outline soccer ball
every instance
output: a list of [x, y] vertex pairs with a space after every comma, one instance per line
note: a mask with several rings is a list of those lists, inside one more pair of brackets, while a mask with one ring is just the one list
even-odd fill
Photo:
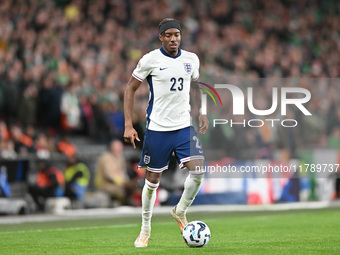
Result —
[[200, 221], [193, 221], [189, 223], [188, 223], [184, 229], [183, 232], [183, 238], [186, 244], [190, 247], [202, 247], [206, 245], [209, 241], [211, 236], [211, 233], [209, 228], [204, 222]]

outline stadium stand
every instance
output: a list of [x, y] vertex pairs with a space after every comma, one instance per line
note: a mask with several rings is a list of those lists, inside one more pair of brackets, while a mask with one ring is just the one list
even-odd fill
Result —
[[[88, 164], [91, 174], [89, 191], [93, 191], [93, 175], [96, 159], [112, 139], [122, 139], [124, 128], [122, 105], [124, 87], [139, 58], [151, 49], [159, 47], [156, 25], [165, 16], [173, 17], [181, 21], [183, 26], [183, 48], [193, 51], [201, 58], [201, 79], [205, 81], [222, 80], [227, 81], [241, 77], [249, 79], [287, 78], [297, 77], [316, 80], [314, 85], [299, 83], [314, 95], [308, 105], [313, 111], [313, 117], [307, 120], [302, 119], [303, 128], [294, 133], [278, 131], [275, 136], [272, 129], [260, 129], [220, 130], [222, 139], [217, 142], [216, 151], [210, 150], [212, 156], [225, 154], [234, 160], [275, 159], [277, 154], [287, 152], [288, 158], [318, 157], [313, 153], [306, 157], [305, 149], [329, 148], [335, 151], [340, 150], [340, 87], [337, 79], [340, 75], [340, 35], [338, 29], [340, 25], [338, 1], [302, 0], [297, 1], [277, 0], [242, 1], [222, 0], [211, 1], [161, 0], [143, 1], [135, 0], [125, 1], [95, 0], [91, 1], [69, 0], [2, 0], [0, 6], [0, 165], [9, 168], [9, 180], [13, 197], [23, 197], [25, 187], [35, 173], [35, 160], [39, 157], [47, 157], [63, 169], [67, 157], [57, 148], [64, 137], [69, 137], [71, 144], [75, 145], [77, 156]], [[135, 128], [143, 135], [148, 89], [144, 86], [138, 91], [135, 109]], [[128, 160], [135, 161], [139, 154], [127, 145], [125, 153]], [[24, 169], [25, 180], [21, 179], [19, 185], [13, 177], [19, 169]], [[270, 95], [262, 86], [259, 93], [265, 95], [267, 104], [271, 104]], [[37, 139], [42, 133], [45, 137], [42, 145]], [[181, 187], [165, 187], [170, 193]], [[299, 119], [298, 113], [293, 111], [292, 117]]]

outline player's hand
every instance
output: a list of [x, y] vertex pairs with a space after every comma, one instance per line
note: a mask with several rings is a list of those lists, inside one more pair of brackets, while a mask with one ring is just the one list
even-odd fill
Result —
[[138, 136], [138, 133], [136, 131], [133, 127], [127, 127], [129, 128], [125, 128], [124, 135], [124, 141], [128, 143], [131, 143], [132, 144], [134, 149], [136, 148], [135, 142], [135, 138], [137, 141], [141, 141], [140, 140]]
[[209, 122], [206, 116], [207, 115], [200, 115], [199, 118], [199, 124], [200, 128], [199, 133], [201, 134], [205, 134], [208, 129]]

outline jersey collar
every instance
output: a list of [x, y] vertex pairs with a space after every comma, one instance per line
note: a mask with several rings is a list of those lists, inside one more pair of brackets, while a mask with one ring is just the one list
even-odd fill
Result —
[[181, 54], [181, 50], [182, 49], [178, 48], [178, 54], [175, 56], [170, 55], [165, 51], [163, 47], [161, 47], [160, 50], [165, 56], [172, 58], [174, 58], [174, 59], [180, 56]]

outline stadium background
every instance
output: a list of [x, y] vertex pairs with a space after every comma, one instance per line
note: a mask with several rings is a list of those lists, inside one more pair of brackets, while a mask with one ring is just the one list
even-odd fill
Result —
[[[340, 35], [338, 30], [340, 6], [338, 1], [180, 1], [99, 1], [13, 1], [5, 0], [0, 3], [0, 74], [1, 162], [6, 165], [13, 182], [23, 181], [18, 189], [20, 196], [36, 171], [35, 162], [38, 153], [36, 148], [18, 150], [11, 154], [12, 138], [5, 133], [14, 125], [35, 139], [42, 134], [49, 142], [50, 160], [62, 167], [67, 158], [57, 150], [57, 144], [66, 134], [77, 147], [77, 156], [88, 163], [92, 172], [99, 153], [104, 151], [109, 140], [116, 138], [121, 139], [124, 128], [122, 106], [124, 88], [139, 58], [148, 51], [159, 47], [157, 24], [163, 17], [173, 17], [181, 21], [183, 27], [182, 48], [197, 53], [201, 62], [201, 79], [211, 84], [214, 79], [227, 81], [233, 78], [283, 78], [294, 77], [316, 79], [316, 85], [302, 84], [311, 91], [312, 99], [308, 106], [313, 115], [304, 122], [303, 129], [296, 133], [283, 132], [267, 129], [255, 129], [221, 130], [223, 142], [215, 143], [225, 145], [213, 147], [226, 157], [221, 159], [240, 164], [257, 164], [256, 160], [296, 160], [309, 163], [339, 163], [340, 135], [340, 106], [338, 101], [340, 87], [336, 79], [340, 73]], [[249, 178], [240, 180], [232, 179], [211, 178], [206, 181], [195, 203], [246, 203], [251, 204], [313, 200], [331, 200], [334, 192], [334, 179], [319, 178], [314, 173], [300, 178]], [[145, 124], [145, 112], [148, 90], [145, 84], [138, 90], [135, 106], [134, 119], [135, 126], [142, 134]], [[173, 167], [164, 176], [163, 189], [170, 191], [169, 203], [174, 203], [178, 198], [176, 190], [181, 189], [181, 174]], [[126, 155], [131, 162], [135, 162], [139, 154], [126, 145]], [[61, 110], [62, 96], [72, 97], [72, 105]], [[17, 171], [27, 171], [25, 176], [18, 179]], [[72, 128], [66, 124], [79, 123]], [[67, 117], [72, 123], [64, 123]]]

